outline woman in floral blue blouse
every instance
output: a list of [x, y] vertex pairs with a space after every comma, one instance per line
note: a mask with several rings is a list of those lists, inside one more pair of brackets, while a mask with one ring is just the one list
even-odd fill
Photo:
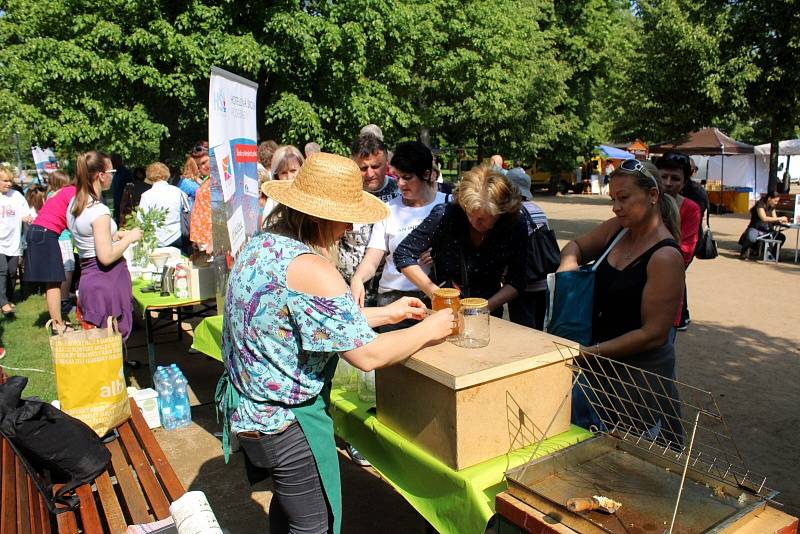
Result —
[[253, 237], [238, 256], [230, 274], [224, 314], [223, 349], [225, 372], [218, 387], [217, 402], [225, 417], [224, 446], [227, 458], [227, 430], [235, 431], [245, 455], [250, 482], [271, 476], [275, 487], [269, 513], [270, 532], [340, 532], [341, 492], [332, 421], [325, 410], [329, 384], [339, 355], [356, 367], [366, 371], [398, 363], [419, 349], [448, 335], [454, 320], [451, 311], [438, 312], [403, 331], [376, 335], [371, 328], [425, 315], [424, 305], [416, 298], [404, 298], [384, 307], [359, 310], [346, 284], [326, 253], [354, 223], [372, 223], [387, 217], [386, 204], [362, 190], [360, 171], [352, 160], [322, 152], [307, 159], [295, 180], [265, 182], [264, 193], [281, 204], [267, 222], [267, 231]]

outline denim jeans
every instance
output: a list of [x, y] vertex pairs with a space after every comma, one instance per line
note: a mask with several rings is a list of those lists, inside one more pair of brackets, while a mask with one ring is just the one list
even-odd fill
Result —
[[250, 463], [254, 466], [268, 471], [273, 481], [274, 492], [269, 511], [269, 530], [271, 534], [324, 534], [328, 532], [330, 523], [329, 510], [314, 457], [299, 423], [295, 422], [282, 432], [274, 435], [259, 434], [255, 436], [249, 432], [239, 433], [237, 437]]

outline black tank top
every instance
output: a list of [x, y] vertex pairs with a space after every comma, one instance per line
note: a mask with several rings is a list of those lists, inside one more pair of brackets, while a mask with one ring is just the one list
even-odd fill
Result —
[[[655, 244], [622, 270], [617, 270], [608, 263], [608, 255], [596, 269], [595, 280], [593, 315], [593, 343], [601, 342], [618, 337], [642, 326], [641, 310], [642, 294], [647, 281], [647, 266], [652, 255], [661, 248], [669, 245], [680, 251], [679, 245], [672, 239], [664, 239]], [[606, 244], [607, 248], [619, 232]]]

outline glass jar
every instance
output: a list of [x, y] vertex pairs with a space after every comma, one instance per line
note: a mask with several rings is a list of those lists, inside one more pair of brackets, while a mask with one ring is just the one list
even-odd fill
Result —
[[434, 291], [431, 306], [432, 310], [437, 311], [449, 308], [452, 310], [454, 318], [456, 318], [455, 325], [451, 331], [451, 335], [446, 338], [449, 341], [454, 341], [458, 338], [459, 332], [459, 323], [458, 319], [461, 306], [459, 297], [460, 295], [460, 290], [453, 288], [439, 288]]
[[478, 348], [488, 346], [490, 339], [490, 317], [487, 300], [482, 298], [466, 298], [461, 300], [461, 308], [459, 317], [460, 329], [460, 333], [458, 345], [467, 348]]

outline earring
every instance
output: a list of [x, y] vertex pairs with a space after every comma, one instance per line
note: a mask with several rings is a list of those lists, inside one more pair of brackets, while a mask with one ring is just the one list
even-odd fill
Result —
[[655, 201], [651, 201], [651, 207], [655, 207], [656, 203]]

